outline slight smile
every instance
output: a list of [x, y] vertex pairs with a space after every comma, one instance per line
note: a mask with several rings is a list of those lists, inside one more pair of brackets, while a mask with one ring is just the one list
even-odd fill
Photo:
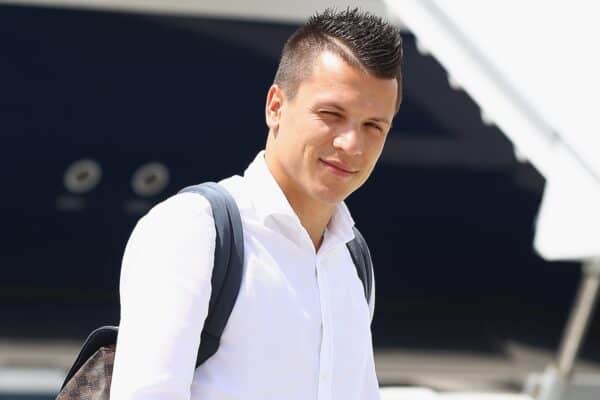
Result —
[[351, 176], [357, 173], [358, 171], [357, 170], [353, 170], [345, 165], [339, 162], [331, 160], [327, 161], [322, 159], [319, 159], [330, 171], [340, 176], [345, 176], [343, 177]]

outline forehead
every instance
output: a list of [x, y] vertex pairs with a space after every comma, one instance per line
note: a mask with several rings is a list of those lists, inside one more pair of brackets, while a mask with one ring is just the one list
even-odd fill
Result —
[[311, 73], [299, 84], [297, 96], [302, 101], [315, 102], [336, 102], [348, 107], [357, 107], [385, 114], [391, 117], [395, 113], [395, 109], [398, 86], [396, 79], [377, 78], [360, 68], [351, 65], [338, 55], [330, 51], [323, 51], [315, 59], [311, 67]]

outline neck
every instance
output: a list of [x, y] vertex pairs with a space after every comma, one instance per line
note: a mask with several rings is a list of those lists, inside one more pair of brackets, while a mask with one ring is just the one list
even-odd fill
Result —
[[283, 190], [290, 204], [299, 218], [301, 223], [308, 233], [315, 248], [318, 251], [322, 243], [324, 232], [334, 212], [334, 208], [330, 206], [325, 206], [322, 204], [316, 204], [296, 198], [292, 195], [288, 195], [285, 190]]
[[335, 210], [335, 205], [327, 204], [312, 198], [298, 188], [297, 184], [287, 175], [279, 162], [269, 155], [267, 151], [265, 158], [268, 168], [285, 195], [292, 208], [298, 217], [302, 225], [307, 232], [317, 252], [322, 243], [324, 232]]

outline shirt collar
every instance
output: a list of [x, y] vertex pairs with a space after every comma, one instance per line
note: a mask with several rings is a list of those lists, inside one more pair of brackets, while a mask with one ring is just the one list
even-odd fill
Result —
[[[264, 156], [264, 150], [259, 152], [253, 161], [247, 168], [244, 173], [244, 178], [249, 184], [248, 188], [254, 201], [254, 207], [263, 224], [268, 217], [288, 217], [296, 221], [299, 226], [301, 226], [300, 220], [291, 206], [282, 190], [268, 168]], [[333, 215], [328, 224], [326, 234], [332, 234], [345, 243], [353, 239], [354, 235], [353, 230], [354, 222], [348, 209], [344, 202], [339, 202], [336, 207]]]
[[331, 233], [336, 236], [342, 241], [346, 243], [354, 239], [353, 227], [355, 223], [345, 203], [346, 202], [340, 202], [337, 206], [331, 219], [326, 229]]

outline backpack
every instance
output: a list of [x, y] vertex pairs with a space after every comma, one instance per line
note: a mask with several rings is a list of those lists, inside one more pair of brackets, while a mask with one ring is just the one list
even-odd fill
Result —
[[[208, 312], [202, 332], [196, 363], [196, 368], [218, 351], [220, 338], [233, 308], [241, 285], [244, 258], [242, 222], [236, 202], [228, 191], [214, 181], [201, 184], [185, 188], [179, 193], [188, 192], [200, 194], [208, 200], [212, 209], [216, 232], [216, 240], [213, 271], [211, 279], [212, 290]], [[105, 400], [109, 399], [110, 388], [118, 330], [118, 326], [103, 326], [93, 331], [86, 339], [74, 363], [67, 374], [56, 400]], [[367, 302], [371, 299], [373, 276], [371, 257], [366, 242], [358, 230], [354, 227], [355, 239], [347, 244], [359, 277], [363, 285]]]

